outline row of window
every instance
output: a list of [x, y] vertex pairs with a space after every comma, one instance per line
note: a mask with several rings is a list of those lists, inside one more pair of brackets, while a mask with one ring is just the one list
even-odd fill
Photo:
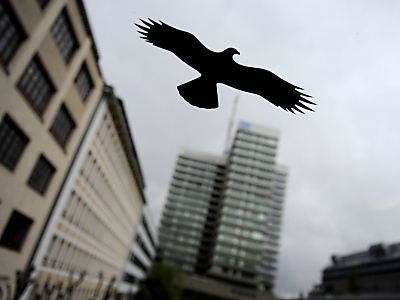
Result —
[[274, 137], [256, 134], [252, 132], [244, 131], [246, 130], [241, 130], [239, 129], [236, 136], [238, 138], [246, 138], [253, 141], [266, 142], [272, 144], [276, 144], [278, 141], [278, 139]]
[[196, 220], [201, 221], [205, 220], [205, 215], [203, 214], [199, 214], [199, 213], [187, 210], [183, 211], [172, 209], [168, 206], [166, 206], [164, 212], [164, 214], [169, 214], [173, 216], [180, 217], [182, 217], [180, 216], [188, 218], [191, 220]]
[[184, 164], [185, 163], [178, 162], [176, 168], [176, 170], [180, 170], [186, 173], [196, 174], [200, 176], [208, 177], [212, 176], [212, 177], [216, 176], [216, 172], [214, 171], [208, 170], [201, 168], [188, 165]]
[[191, 236], [200, 238], [202, 235], [202, 233], [200, 231], [183, 227], [179, 226], [172, 226], [169, 224], [163, 224], [163, 225], [160, 229], [159, 234], [161, 235], [170, 236], [172, 237], [177, 235], [178, 234], [185, 234]]
[[198, 222], [193, 220], [189, 218], [179, 218], [167, 215], [168, 214], [163, 214], [162, 224], [168, 223], [169, 225], [170, 223], [175, 224], [184, 225], [189, 227], [198, 228], [203, 228], [203, 223]]
[[259, 252], [247, 250], [240, 248], [229, 246], [221, 244], [218, 244], [215, 249], [231, 255], [239, 256], [243, 258], [246, 258], [255, 260], [259, 260], [261, 257], [261, 253]]
[[185, 202], [185, 203], [197, 206], [206, 208], [209, 204], [209, 201], [206, 200], [201, 198], [196, 197], [192, 197], [185, 195], [179, 194], [172, 191], [170, 191], [169, 194], [167, 201], [178, 202]]
[[208, 184], [212, 185], [214, 184], [214, 180], [210, 178], [206, 177], [196, 174], [192, 174], [178, 170], [175, 170], [175, 177], [178, 178], [183, 178], [190, 182], [197, 184], [197, 183], [204, 184]]
[[[113, 175], [115, 175], [113, 185], [117, 186], [123, 190], [128, 199], [133, 199], [138, 198], [135, 192], [135, 185], [132, 184], [135, 180], [125, 151], [120, 138], [115, 124], [109, 112], [104, 115], [104, 118], [100, 128], [97, 133], [99, 139], [104, 151], [102, 152], [108, 160], [108, 167], [114, 170]], [[139, 208], [126, 207], [126, 202], [120, 201], [120, 198], [117, 198], [121, 205], [126, 211], [139, 210]], [[133, 206], [135, 201], [130, 201]]]
[[246, 220], [239, 218], [238, 217], [225, 214], [221, 216], [221, 222], [228, 222], [235, 225], [242, 226], [246, 226], [252, 228], [254, 228], [260, 230], [265, 230], [266, 224], [265, 226], [265, 222], [260, 223], [253, 220]]
[[270, 198], [264, 193], [264, 194], [255, 193], [254, 191], [248, 191], [236, 188], [231, 187], [227, 187], [225, 190], [225, 194], [229, 196], [235, 197], [239, 195], [242, 197], [245, 197], [249, 199], [252, 199], [264, 201]]
[[185, 210], [188, 209], [192, 211], [197, 212], [203, 214], [207, 213], [208, 209], [203, 207], [196, 206], [196, 204], [193, 205], [193, 204], [177, 201], [172, 199], [168, 199], [166, 206], [172, 210], [177, 209]]
[[202, 196], [206, 198], [210, 197], [210, 192], [199, 191], [199, 190], [181, 186], [174, 183], [172, 183], [171, 186], [171, 190], [174, 192], [179, 193], [183, 193], [196, 196]]
[[204, 169], [213, 170], [213, 171], [218, 169], [217, 165], [207, 162], [190, 158], [181, 156], [179, 156], [179, 162], [182, 163], [186, 163], [191, 166], [196, 166]]
[[240, 146], [235, 145], [232, 150], [232, 153], [235, 154], [243, 155], [261, 159], [265, 158], [269, 160], [274, 158], [275, 156], [275, 154], [258, 150], [255, 150], [244, 147], [246, 145]]
[[118, 268], [106, 261], [88, 252], [87, 249], [84, 249], [57, 236], [53, 236], [45, 255], [43, 259], [43, 265], [47, 267], [68, 271], [69, 270], [85, 270], [89, 276], [98, 276], [99, 270], [108, 274], [118, 272]]
[[214, 186], [199, 182], [195, 182], [186, 180], [180, 178], [174, 177], [173, 180], [173, 184], [182, 186], [193, 189], [198, 190], [196, 189], [203, 191], [208, 192], [213, 190], [213, 187]]
[[107, 210], [119, 224], [123, 228], [128, 232], [130, 231], [128, 224], [132, 223], [128, 215], [128, 212], [125, 211], [121, 205], [117, 205], [109, 199], [113, 199], [118, 202], [119, 198], [110, 182], [108, 177], [102, 169], [102, 167], [99, 162], [90, 150], [81, 171], [82, 176], [86, 183], [91, 186]]
[[100, 217], [89, 205], [87, 201], [80, 196], [73, 190], [65, 206], [63, 213], [63, 218], [69, 222], [72, 225], [80, 229], [87, 234], [96, 240], [104, 245], [110, 246], [115, 249], [124, 249], [124, 242], [120, 240], [118, 236], [110, 227], [104, 220], [104, 218]]
[[262, 242], [258, 242], [248, 239], [241, 237], [240, 238], [226, 233], [219, 233], [217, 240], [223, 242], [231, 243], [237, 246], [245, 247], [249, 247], [261, 249], [262, 247]]
[[275, 172], [269, 165], [268, 167], [264, 165], [264, 166], [261, 167], [259, 166], [250, 165], [242, 163], [236, 159], [235, 158], [232, 162], [231, 160], [230, 167], [232, 169], [236, 169], [245, 171], [249, 173], [264, 175], [268, 174], [269, 175], [275, 174]]
[[272, 181], [270, 176], [267, 176], [259, 174], [254, 174], [242, 172], [238, 171], [233, 168], [233, 169], [229, 171], [229, 176], [240, 176], [241, 179], [248, 182], [258, 182], [269, 183]]
[[234, 266], [242, 268], [252, 269], [256, 269], [259, 267], [257, 263], [253, 261], [249, 261], [244, 259], [242, 259], [228, 255], [219, 254], [215, 254], [214, 256], [213, 254], [213, 262], [224, 263], [222, 264]]
[[224, 199], [224, 203], [227, 204], [235, 205], [242, 208], [247, 209], [259, 211], [264, 212], [268, 212], [269, 209], [268, 209], [267, 205], [260, 203], [243, 199], [240, 199], [232, 197], [227, 197]]
[[171, 243], [167, 243], [162, 246], [163, 252], [163, 261], [167, 262], [165, 261], [171, 260], [175, 261], [175, 264], [188, 263], [196, 263], [197, 259], [197, 250], [196, 252], [192, 249], [188, 247], [182, 247], [178, 245], [178, 247], [175, 245]]
[[229, 178], [228, 184], [235, 184], [238, 188], [238, 186], [242, 188], [242, 189], [253, 190], [256, 192], [261, 193], [263, 193], [270, 192], [270, 188], [262, 185], [256, 184], [234, 179], [233, 178]]
[[223, 208], [223, 212], [226, 212], [234, 214], [241, 218], [252, 218], [250, 219], [256, 218], [259, 220], [263, 221], [267, 219], [267, 217], [266, 213], [249, 210], [241, 208], [234, 207], [226, 205]]
[[230, 225], [222, 224], [218, 227], [222, 230], [233, 234], [246, 236], [256, 240], [263, 241], [264, 238], [266, 234], [260, 231], [246, 229], [242, 227], [238, 227]]
[[[195, 257], [196, 254], [197, 256], [198, 249], [196, 244], [195, 243], [191, 244], [187, 243], [185, 244], [181, 243], [177, 243], [169, 238], [165, 238], [162, 236], [160, 236], [160, 247], [163, 249], [170, 248], [168, 249], [174, 252], [174, 253], [179, 252], [185, 252], [180, 254], [183, 255], [189, 255]], [[183, 242], [184, 239], [181, 239], [180, 242]], [[164, 251], [163, 254], [165, 255]]]
[[189, 245], [194, 246], [198, 246], [200, 242], [200, 239], [196, 238], [197, 237], [194, 238], [184, 234], [176, 234], [172, 235], [165, 232], [160, 232], [160, 238], [163, 243], [166, 241], [172, 241], [184, 243], [189, 247]]

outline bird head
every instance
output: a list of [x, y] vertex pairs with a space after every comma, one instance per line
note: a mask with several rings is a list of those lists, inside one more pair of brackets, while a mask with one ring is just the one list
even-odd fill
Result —
[[231, 57], [236, 54], [240, 55], [239, 51], [236, 49], [231, 47], [226, 49], [222, 52], [226, 55]]

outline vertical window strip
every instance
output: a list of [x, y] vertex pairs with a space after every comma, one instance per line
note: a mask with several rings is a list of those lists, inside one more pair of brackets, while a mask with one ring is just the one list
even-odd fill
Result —
[[86, 64], [83, 64], [79, 72], [75, 81], [76, 85], [77, 88], [82, 99], [83, 100], [85, 101], [90, 91], [93, 87], [93, 82], [91, 78], [87, 67]]
[[63, 104], [60, 108], [50, 130], [59, 143], [64, 147], [65, 146], [67, 142], [69, 137], [76, 125], [71, 116], [65, 105]]
[[28, 137], [25, 135], [11, 119], [8, 115], [5, 115], [0, 125], [0, 160], [8, 169], [13, 170], [17, 164], [18, 160], [26, 146], [29, 141]]
[[9, 4], [5, 0], [0, 3], [0, 62], [5, 65], [9, 63], [16, 52], [16, 51], [22, 42], [26, 37], [26, 35], [23, 30], [18, 20]]
[[66, 9], [64, 9], [60, 15], [59, 15], [51, 29], [51, 31], [62, 56], [68, 64], [75, 52], [78, 48], [78, 43], [75, 35], [72, 28]]
[[55, 89], [49, 78], [45, 72], [37, 56], [35, 56], [32, 60], [23, 74], [18, 84], [19, 88], [28, 101], [39, 115], [42, 115], [48, 104], [52, 95], [55, 91]]
[[42, 194], [44, 194], [50, 181], [52, 177], [55, 172], [55, 169], [47, 159], [42, 155], [41, 155], [38, 160], [33, 170], [29, 180], [28, 184], [37, 191]]

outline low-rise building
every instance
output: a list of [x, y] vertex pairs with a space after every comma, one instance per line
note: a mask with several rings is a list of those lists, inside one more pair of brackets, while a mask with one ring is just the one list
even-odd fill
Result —
[[400, 298], [400, 243], [390, 245], [380, 244], [372, 245], [368, 250], [340, 256], [333, 255], [331, 265], [323, 270], [322, 289], [324, 293], [336, 295], [343, 294], [397, 294]]

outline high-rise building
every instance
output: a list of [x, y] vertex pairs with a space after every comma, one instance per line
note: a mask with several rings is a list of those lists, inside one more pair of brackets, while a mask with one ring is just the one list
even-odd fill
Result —
[[198, 299], [205, 296], [211, 299], [245, 299], [249, 297], [256, 299], [264, 299], [272, 288], [276, 269], [279, 239], [287, 172], [287, 168], [276, 164], [276, 159], [279, 131], [270, 128], [245, 122], [241, 122], [233, 141], [230, 151], [223, 155], [214, 155], [191, 150], [183, 150], [178, 158], [161, 223], [159, 235], [160, 243], [160, 254], [164, 262], [181, 266], [188, 274], [187, 286], [184, 295], [184, 299]]
[[0, 4], [0, 189], [0, 276], [14, 286], [16, 272], [26, 270], [46, 222], [86, 130], [100, 99], [103, 88], [103, 82], [97, 62], [98, 56], [83, 5], [82, 0], [34, 0], [30, 1], [2, 0]]
[[[103, 299], [106, 293], [115, 293], [115, 283], [121, 279], [132, 240], [141, 221], [142, 210], [145, 203], [143, 178], [122, 101], [115, 97], [111, 87], [106, 86], [100, 103], [92, 120], [58, 198], [33, 261], [35, 289], [30, 293], [44, 297], [56, 296], [57, 291], [52, 291], [52, 288], [61, 284], [61, 294], [71, 293], [68, 287], [71, 282], [80, 282], [73, 286], [73, 299]], [[140, 231], [137, 239], [149, 241]], [[79, 281], [80, 274], [84, 274], [83, 278]]]

